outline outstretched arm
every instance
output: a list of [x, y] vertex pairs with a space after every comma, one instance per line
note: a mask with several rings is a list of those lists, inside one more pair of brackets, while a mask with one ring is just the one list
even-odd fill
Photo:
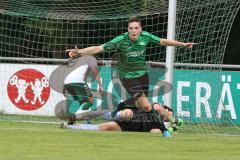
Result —
[[161, 39], [160, 42], [161, 45], [166, 46], [179, 46], [187, 48], [192, 48], [195, 44], [196, 46], [196, 43], [190, 42], [186, 43], [174, 40], [166, 39]]
[[66, 52], [69, 52], [69, 56], [72, 58], [77, 57], [79, 55], [92, 55], [96, 54], [101, 53], [105, 50], [103, 48], [100, 44], [100, 46], [93, 46], [81, 49], [79, 49], [76, 47], [73, 49], [67, 49]]

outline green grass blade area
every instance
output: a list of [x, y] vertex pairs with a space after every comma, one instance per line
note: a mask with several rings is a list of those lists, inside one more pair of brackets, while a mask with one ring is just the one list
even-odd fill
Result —
[[142, 159], [151, 160], [155, 159], [174, 160], [178, 159], [183, 160], [195, 159], [208, 160], [228, 160], [226, 159], [236, 160], [240, 159], [239, 149], [240, 145], [240, 136], [236, 136], [196, 134], [185, 132], [174, 133], [173, 138], [163, 138], [161, 134], [121, 132], [104, 132], [84, 131], [80, 131], [64, 129], [59, 129], [58, 124], [44, 124], [30, 123], [8, 122], [0, 122], [0, 160], [44, 160], [71, 160], [75, 159], [86, 160], [90, 160], [94, 159], [99, 160], [122, 160], [126, 159], [131, 160]]

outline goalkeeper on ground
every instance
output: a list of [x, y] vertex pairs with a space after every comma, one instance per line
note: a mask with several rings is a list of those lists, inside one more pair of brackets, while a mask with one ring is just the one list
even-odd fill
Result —
[[[68, 125], [62, 121], [60, 129], [61, 128], [74, 129], [81, 130], [85, 130], [106, 131], [122, 131], [143, 132], [152, 132], [156, 133], [157, 132], [162, 133], [164, 137], [170, 137], [171, 133], [167, 130], [164, 124], [165, 123], [159, 123], [159, 119], [155, 120], [155, 116], [153, 116], [151, 112], [146, 112], [141, 109], [140, 109], [126, 105], [124, 110], [118, 112], [122, 115], [118, 117], [115, 121], [104, 123], [98, 125], [88, 124]], [[161, 117], [161, 121], [167, 122], [171, 121], [172, 126], [174, 126], [176, 131], [176, 127], [178, 127], [182, 126], [183, 122], [179, 119], [175, 119], [174, 117], [174, 113], [172, 109], [166, 106], [164, 106], [158, 103], [155, 103], [151, 106], [153, 106], [154, 110], [158, 112], [159, 113]], [[89, 113], [82, 113], [82, 119], [88, 119], [91, 113], [91, 112], [87, 112]], [[94, 111], [92, 112], [97, 112], [98, 111]]]

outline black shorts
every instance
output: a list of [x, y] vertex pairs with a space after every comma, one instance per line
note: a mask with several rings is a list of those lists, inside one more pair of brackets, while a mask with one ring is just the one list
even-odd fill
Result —
[[115, 121], [120, 127], [122, 131], [140, 132], [149, 132], [153, 129], [160, 129], [162, 125], [165, 125], [161, 123], [156, 119], [154, 119], [154, 116], [149, 112], [144, 112], [143, 110], [137, 109], [132, 109], [132, 110], [134, 114], [134, 118], [131, 120], [127, 122], [125, 121]]
[[148, 73], [147, 73], [142, 76], [134, 78], [120, 78], [121, 82], [123, 86], [127, 91], [130, 95], [132, 97], [137, 93], [144, 92], [146, 96], [148, 96], [149, 88], [149, 77]]
[[67, 94], [69, 94], [73, 97], [75, 98], [73, 99], [78, 99], [80, 97], [84, 99], [85, 98], [91, 97], [93, 96], [90, 89], [86, 83], [68, 83], [70, 84], [65, 84], [63, 90], [64, 95], [67, 97]]

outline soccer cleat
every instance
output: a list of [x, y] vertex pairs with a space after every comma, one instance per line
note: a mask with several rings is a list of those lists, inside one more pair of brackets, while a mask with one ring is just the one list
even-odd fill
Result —
[[74, 122], [70, 121], [66, 124], [69, 125], [74, 125]]
[[170, 136], [171, 138], [171, 133], [167, 130], [163, 131], [163, 135], [162, 133], [163, 137], [169, 138]]
[[70, 114], [69, 119], [68, 125], [73, 125], [74, 124], [76, 120], [76, 116], [75, 115], [71, 115]]
[[61, 122], [60, 124], [60, 128], [65, 129], [69, 128], [68, 127], [68, 124], [65, 122]]

